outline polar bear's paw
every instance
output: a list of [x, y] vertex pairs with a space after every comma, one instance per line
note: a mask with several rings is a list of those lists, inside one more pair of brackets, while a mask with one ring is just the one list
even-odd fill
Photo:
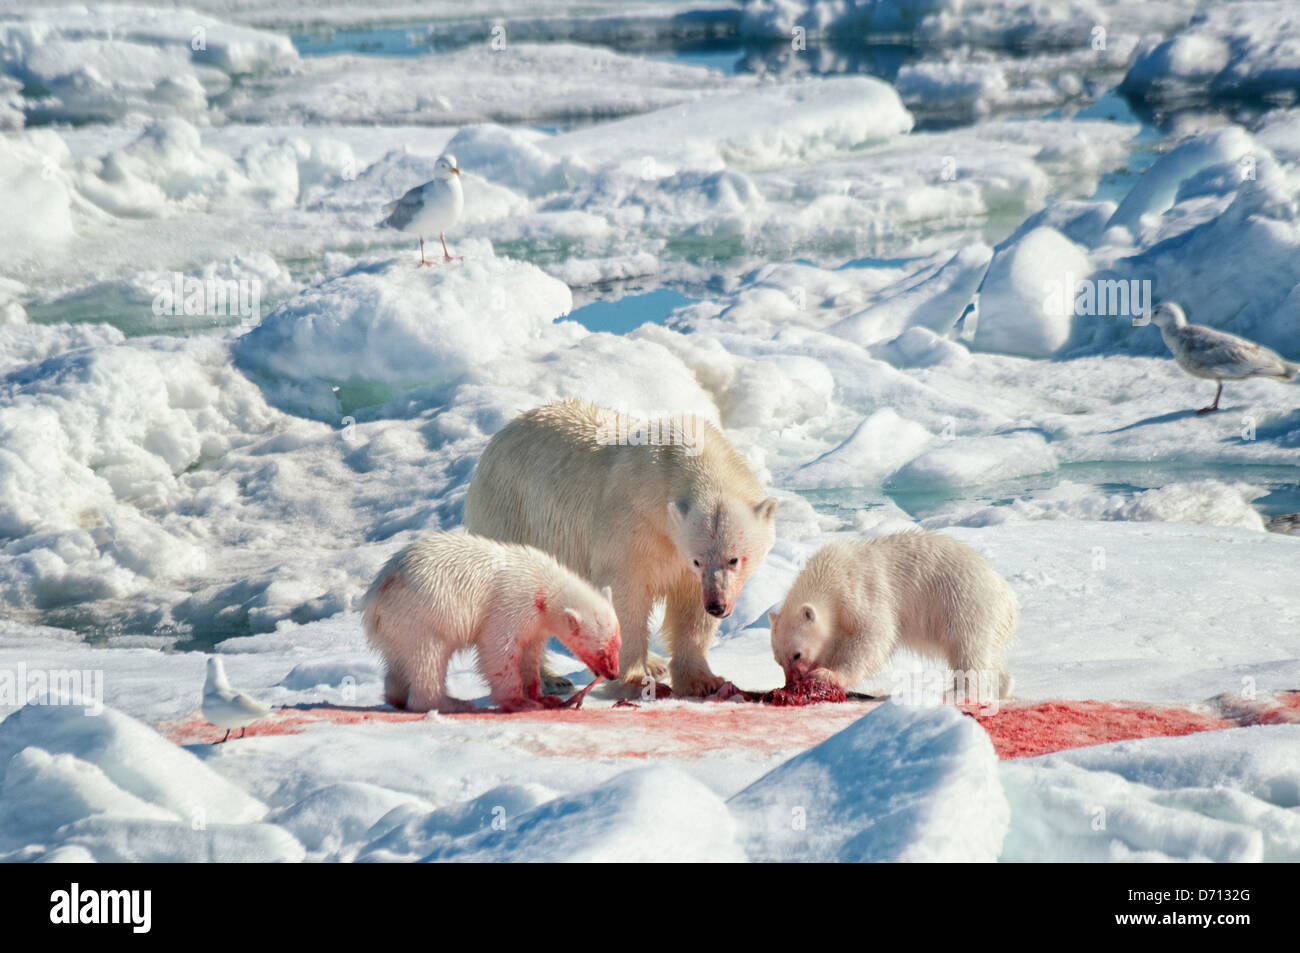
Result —
[[566, 696], [572, 693], [576, 688], [575, 684], [567, 677], [551, 672], [541, 672], [542, 693], [548, 696]]
[[645, 669], [645, 673], [657, 681], [660, 681], [668, 677], [669, 672], [669, 663], [668, 659], [656, 653], [648, 652]]
[[544, 702], [528, 698], [504, 699], [500, 704], [501, 710], [505, 713], [510, 713], [534, 711], [542, 710], [548, 707]]
[[681, 697], [705, 697], [713, 694], [723, 686], [726, 680], [714, 674], [706, 668], [701, 669], [677, 670], [672, 672], [672, 688], [674, 696]]
[[435, 708], [441, 714], [456, 714], [471, 713], [477, 710], [475, 704], [471, 701], [449, 697], [445, 697]]

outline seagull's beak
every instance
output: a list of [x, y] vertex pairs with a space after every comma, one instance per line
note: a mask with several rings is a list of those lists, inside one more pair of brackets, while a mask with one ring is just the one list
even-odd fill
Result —
[[453, 174], [460, 175], [460, 171], [458, 167], [454, 167], [450, 170]]

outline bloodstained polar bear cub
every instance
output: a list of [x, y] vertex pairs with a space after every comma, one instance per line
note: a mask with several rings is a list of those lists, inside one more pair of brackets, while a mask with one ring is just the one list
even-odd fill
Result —
[[806, 679], [833, 683], [847, 689], [880, 671], [898, 647], [946, 660], [951, 670], [962, 679], [957, 686], [959, 696], [976, 696], [969, 679], [975, 678], [983, 696], [996, 687], [998, 697], [1008, 697], [1013, 683], [1005, 665], [1005, 650], [1017, 629], [1018, 603], [1010, 586], [976, 550], [944, 534], [913, 531], [872, 539], [828, 543], [809, 560], [796, 579], [779, 612], [770, 613], [773, 653], [791, 683]]
[[598, 585], [609, 585], [624, 637], [620, 663], [624, 681], [634, 685], [663, 674], [663, 660], [649, 654], [649, 617], [655, 601], [665, 599], [664, 636], [672, 655], [669, 667], [674, 695], [707, 696], [724, 682], [711, 671], [706, 655], [720, 620], [731, 614], [742, 587], [773, 546], [777, 501], [767, 497], [746, 462], [714, 427], [691, 414], [639, 422], [585, 401], [567, 400], [525, 412], [493, 436], [479, 461], [465, 501], [465, 525], [470, 531], [500, 540], [537, 546]]
[[598, 675], [617, 679], [621, 631], [607, 592], [602, 593], [544, 553], [529, 546], [504, 544], [462, 533], [439, 533], [409, 545], [389, 559], [364, 597], [363, 621], [369, 640], [386, 659], [385, 697], [392, 706], [418, 711], [460, 712], [473, 710], [473, 703], [448, 696], [445, 683], [447, 664], [455, 650], [476, 647], [479, 667], [490, 686], [492, 701], [508, 712], [559, 706], [561, 699], [542, 695], [539, 666], [548, 637], [554, 635]]

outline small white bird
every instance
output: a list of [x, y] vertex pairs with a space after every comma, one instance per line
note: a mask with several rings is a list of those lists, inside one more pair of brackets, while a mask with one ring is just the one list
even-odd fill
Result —
[[415, 233], [420, 236], [421, 267], [434, 264], [425, 260], [423, 235], [437, 233], [442, 241], [445, 261], [461, 260], [461, 256], [452, 257], [448, 252], [444, 233], [460, 219], [464, 202], [459, 169], [454, 155], [446, 154], [437, 159], [434, 179], [409, 191], [399, 199], [385, 207], [391, 213], [378, 225]]
[[1179, 366], [1193, 376], [1217, 380], [1218, 388], [1213, 404], [1196, 411], [1198, 415], [1217, 411], [1224, 381], [1260, 377], [1293, 380], [1300, 374], [1300, 364], [1288, 361], [1268, 348], [1244, 338], [1212, 328], [1188, 323], [1181, 307], [1172, 301], [1158, 306], [1151, 315], [1151, 321], [1158, 326], [1165, 342]]
[[204, 718], [215, 726], [226, 728], [226, 735], [220, 741], [226, 741], [235, 727], [244, 729], [240, 737], [244, 736], [247, 726], [271, 714], [271, 708], [232, 688], [226, 676], [222, 659], [216, 655], [207, 659], [207, 670], [201, 710]]

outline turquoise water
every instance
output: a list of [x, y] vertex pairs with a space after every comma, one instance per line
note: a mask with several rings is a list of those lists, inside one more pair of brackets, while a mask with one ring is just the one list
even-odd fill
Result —
[[616, 334], [625, 334], [647, 323], [663, 324], [673, 310], [697, 300], [667, 287], [647, 292], [625, 295], [613, 300], [597, 300], [576, 309], [569, 315], [570, 319], [578, 322], [592, 332], [608, 332]]
[[904, 487], [867, 487], [808, 490], [799, 492], [817, 511], [842, 518], [858, 510], [879, 508], [891, 502], [918, 520], [934, 515], [956, 500], [992, 506], [1006, 506], [1018, 498], [1031, 500], [1067, 481], [1127, 499], [1147, 490], [1175, 483], [1210, 479], [1248, 483], [1262, 487], [1268, 492], [1252, 503], [1265, 517], [1300, 512], [1300, 467], [1244, 465], [1106, 462], [1069, 464], [1047, 473], [1025, 476], [980, 486], [955, 487], [943, 490], [910, 490]]
[[315, 56], [344, 53], [380, 56], [414, 56], [423, 55], [447, 45], [462, 45], [450, 43], [450, 37], [443, 40], [433, 24], [408, 24], [410, 25], [367, 28], [351, 28], [293, 34], [291, 40], [301, 56]]
[[[1126, 100], [1113, 89], [1105, 93], [1095, 102], [1077, 111], [1074, 116], [1079, 119], [1106, 120], [1123, 123], [1140, 125], [1140, 130], [1134, 140], [1136, 147], [1132, 150], [1124, 167], [1103, 174], [1093, 199], [1121, 201], [1140, 177], [1161, 154], [1161, 145], [1167, 137], [1158, 127], [1138, 115]], [[1043, 119], [1062, 119], [1061, 110], [1054, 110], [1044, 115]]]

